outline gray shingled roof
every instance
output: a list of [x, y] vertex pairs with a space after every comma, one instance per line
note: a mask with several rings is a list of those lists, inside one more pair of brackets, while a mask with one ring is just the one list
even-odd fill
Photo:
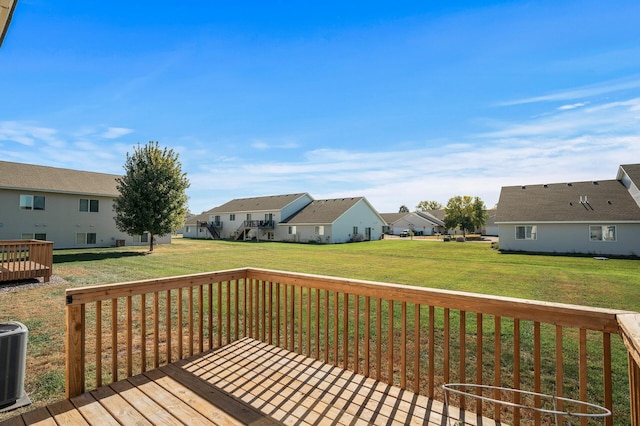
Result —
[[391, 224], [396, 222], [397, 221], [410, 214], [411, 213], [380, 213], [380, 216], [384, 219], [387, 224]]
[[209, 210], [207, 213], [229, 213], [274, 210], [279, 210], [296, 200], [308, 194], [306, 193], [297, 193], [295, 194], [288, 194], [236, 199], [230, 201], [222, 205]]
[[115, 175], [34, 165], [0, 161], [0, 188], [8, 189], [77, 194], [111, 196], [118, 196], [116, 179], [120, 176]]
[[640, 188], [640, 164], [628, 164], [626, 165], [621, 165], [620, 168], [624, 170], [624, 171], [635, 184], [636, 186]]
[[347, 198], [323, 200], [315, 200], [289, 219], [285, 220], [284, 223], [295, 224], [330, 224], [336, 221], [342, 215], [360, 201], [364, 197], [354, 197], [352, 198]]
[[568, 222], [609, 221], [640, 221], [640, 208], [619, 180], [606, 180], [542, 185], [510, 186], [502, 188], [496, 214], [495, 222], [553, 222], [557, 221]]

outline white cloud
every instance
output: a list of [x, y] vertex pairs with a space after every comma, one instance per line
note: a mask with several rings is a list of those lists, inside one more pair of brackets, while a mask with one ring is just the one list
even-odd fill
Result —
[[255, 140], [250, 144], [252, 148], [260, 150], [281, 149], [295, 149], [299, 147], [298, 143], [290, 141], [276, 141], [270, 142], [263, 140]]
[[114, 139], [119, 138], [131, 133], [135, 130], [131, 129], [118, 127], [109, 127], [101, 136], [106, 139]]
[[32, 146], [39, 142], [54, 143], [58, 142], [55, 136], [58, 132], [54, 129], [40, 126], [27, 122], [5, 121], [0, 121], [0, 140], [12, 141], [27, 146]]
[[640, 78], [637, 77], [627, 81], [614, 81], [601, 83], [601, 84], [585, 86], [540, 96], [501, 102], [497, 106], [509, 106], [533, 103], [553, 101], [563, 101], [601, 95], [620, 91], [640, 88]]
[[569, 110], [582, 107], [588, 104], [589, 103], [581, 102], [579, 103], [570, 104], [566, 105], [563, 105], [557, 108], [559, 110]]

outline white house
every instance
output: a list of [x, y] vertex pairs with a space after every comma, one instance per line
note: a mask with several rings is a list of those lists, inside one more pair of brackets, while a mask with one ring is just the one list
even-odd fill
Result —
[[385, 221], [364, 197], [345, 198], [322, 200], [315, 200], [293, 216], [278, 225], [282, 230], [286, 230], [286, 235], [283, 241], [338, 243], [377, 240], [382, 238], [382, 231]]
[[383, 219], [364, 197], [357, 197], [328, 200], [315, 200], [307, 193], [299, 193], [249, 198], [235, 199], [190, 219], [185, 228], [184, 238], [201, 238], [308, 242], [338, 243], [353, 241], [380, 239], [382, 234], [382, 227], [385, 223]]
[[495, 221], [499, 228], [500, 249], [510, 251], [573, 253], [600, 255], [640, 256], [640, 164], [620, 165], [616, 180], [609, 180], [530, 185], [502, 187]]
[[[108, 247], [118, 245], [148, 245], [148, 234], [131, 236], [117, 230], [114, 218], [113, 202], [118, 193], [115, 175], [0, 161], [0, 239], [35, 239], [52, 241], [56, 249], [67, 248]], [[171, 243], [171, 235], [156, 238], [157, 243]]]
[[395, 213], [385, 213], [381, 215], [386, 222], [385, 233], [393, 235], [400, 235], [401, 232], [407, 229], [413, 231], [415, 235], [435, 235], [444, 226], [443, 222], [434, 216], [426, 212], [416, 211], [417, 212]]

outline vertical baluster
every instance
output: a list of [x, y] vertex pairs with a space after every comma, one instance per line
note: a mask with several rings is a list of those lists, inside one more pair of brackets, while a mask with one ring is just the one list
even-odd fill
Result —
[[450, 309], [445, 307], [444, 312], [444, 340], [443, 344], [444, 368], [444, 372], [443, 377], [444, 383], [450, 383]]
[[435, 310], [434, 306], [429, 306], [429, 370], [428, 374], [429, 378], [428, 393], [429, 398], [434, 398], [435, 378]]
[[309, 357], [311, 356], [311, 301], [312, 293], [311, 288], [306, 289], [307, 296], [307, 300], [306, 323], [306, 356]]
[[96, 387], [102, 386], [102, 302], [97, 300], [96, 305]]
[[144, 373], [146, 370], [147, 357], [146, 356], [146, 294], [140, 294], [140, 328], [141, 342], [140, 346], [141, 368], [141, 373]]
[[154, 367], [158, 369], [159, 363], [159, 321], [160, 323], [159, 314], [159, 296], [158, 292], [154, 292], [153, 307], [153, 326], [154, 338], [153, 342], [154, 346]]
[[217, 347], [221, 347], [223, 339], [222, 338], [223, 331], [222, 318], [222, 283], [220, 280], [217, 284]]
[[254, 280], [248, 280], [248, 291], [249, 295], [248, 300], [248, 319], [244, 320], [248, 323], [247, 329], [248, 327], [248, 335], [252, 338], [256, 337], [253, 332], [253, 319], [254, 313], [253, 309], [254, 305], [253, 301], [254, 295], [254, 290], [253, 286]]
[[329, 304], [329, 296], [330, 298], [329, 290], [324, 290], [325, 297], [324, 298], [324, 358], [324, 362], [327, 363], [329, 362], [329, 319], [330, 315]]
[[[579, 331], [579, 354], [580, 352], [579, 361], [579, 376], [580, 400], [587, 403], [587, 330], [582, 327]], [[586, 426], [589, 418], [583, 417], [581, 419], [581, 425]], [[581, 404], [580, 412], [585, 414], [587, 407], [583, 404]]]
[[132, 296], [127, 296], [125, 300], [126, 300], [126, 361], [126, 377], [130, 377], [134, 374], [132, 374], [133, 355], [132, 351], [133, 341], [133, 327], [132, 304]]
[[283, 345], [286, 350], [289, 350], [288, 328], [288, 324], [289, 320], [288, 313], [289, 306], [288, 302], [289, 284], [284, 284], [284, 292], [283, 315], [284, 324], [283, 335]]
[[248, 325], [250, 322], [251, 314], [250, 301], [249, 303], [250, 297], [250, 289], [249, 280], [245, 278], [244, 281], [244, 290], [243, 294], [244, 298], [243, 309], [243, 321], [244, 337], [250, 336], [250, 331]]
[[302, 355], [303, 351], [303, 298], [304, 288], [300, 287], [299, 291], [298, 300], [298, 348], [297, 353]]
[[333, 314], [334, 328], [333, 342], [334, 350], [334, 366], [338, 366], [338, 350], [339, 342], [338, 338], [339, 334], [338, 335], [339, 321], [338, 311], [339, 303], [339, 296], [337, 292], [334, 292], [334, 310]]
[[[477, 327], [476, 332], [476, 384], [483, 384], [483, 316], [481, 313], [477, 313], [476, 316]], [[483, 402], [480, 398], [476, 398], [476, 413], [482, 413]], [[481, 397], [482, 393], [481, 388], [477, 387], [476, 390], [476, 395]]]
[[189, 344], [188, 350], [189, 356], [192, 356], [194, 352], [194, 304], [193, 287], [190, 286], [187, 288], [188, 294], [188, 346]]
[[281, 308], [282, 310], [281, 303], [281, 294], [280, 283], [276, 283], [276, 346], [281, 346]]
[[376, 300], [376, 380], [381, 381], [381, 370], [382, 358], [381, 354], [382, 338], [382, 326], [381, 322], [382, 312], [382, 300], [378, 297]]
[[270, 281], [268, 284], [268, 304], [269, 308], [268, 331], [268, 344], [271, 345], [273, 344], [273, 314], [272, 316], [273, 308], [273, 282]]
[[208, 285], [207, 321], [208, 341], [208, 348], [210, 351], [213, 347], [213, 283], [210, 282]]
[[118, 351], [118, 311], [118, 303], [117, 299], [111, 299], [112, 319], [111, 323], [112, 337], [112, 377], [112, 382], [118, 381], [118, 359], [117, 355]]
[[262, 309], [261, 322], [262, 322], [261, 327], [261, 341], [264, 342], [266, 341], [267, 321], [267, 304], [266, 291], [267, 285], [266, 281], [262, 280], [261, 283], [261, 293], [262, 291], [261, 298]]
[[198, 337], [199, 343], [198, 345], [199, 353], [202, 353], [204, 350], [204, 285], [200, 285], [198, 288]]
[[166, 315], [166, 341], [167, 363], [172, 363], [172, 325], [171, 327], [172, 319], [172, 309], [171, 290], [166, 290], [166, 307], [165, 305], [166, 312], [165, 317]]
[[[541, 393], [541, 333], [540, 322], [535, 321], [534, 326], [534, 392]], [[534, 411], [534, 418], [536, 426], [541, 425], [541, 416], [539, 411]], [[534, 406], [539, 409], [541, 405], [541, 398], [538, 396], [534, 396]]]
[[321, 301], [320, 296], [320, 289], [316, 287], [315, 292], [315, 357], [318, 361], [320, 358], [320, 317], [320, 305]]
[[239, 338], [240, 333], [239, 330], [239, 324], [240, 314], [239, 310], [240, 288], [239, 281], [237, 278], [235, 281], [235, 294], [234, 298], [235, 308], [235, 340], [237, 341]]
[[403, 301], [401, 304], [401, 350], [400, 381], [400, 386], [402, 389], [406, 389], [406, 371], [407, 359], [406, 355], [407, 347], [406, 343], [407, 337], [407, 307], [406, 302]]
[[421, 308], [420, 304], [415, 304], [414, 307], [414, 385], [413, 392], [417, 394], [420, 392], [420, 337], [420, 320]]
[[290, 349], [292, 352], [295, 351], [295, 286], [291, 285], [290, 311], [290, 319], [289, 317], [290, 325]]
[[[496, 315], [494, 318], [494, 357], [494, 386], [499, 387], [501, 386], [501, 317]], [[501, 404], [494, 404], [494, 420], [500, 421], [501, 415]], [[496, 388], [494, 391], [494, 399], [499, 400], [500, 398], [500, 391]]]
[[[555, 341], [556, 345], [555, 350], [555, 365], [556, 373], [555, 382], [556, 392], [556, 396], [562, 397], [564, 392], [563, 389], [563, 382], [564, 378], [563, 367], [563, 329], [561, 325], [556, 325], [555, 330]], [[559, 399], [556, 403], [557, 410], [562, 412], [563, 406], [563, 401]], [[563, 423], [562, 417], [560, 418], [558, 423]]]
[[360, 300], [360, 296], [354, 294], [354, 356], [353, 363], [354, 367], [353, 370], [356, 374], [359, 373], [359, 363], [360, 365], [359, 354], [360, 330], [359, 331], [360, 315], [359, 310]]
[[[521, 373], [521, 351], [520, 328], [520, 320], [516, 318], [514, 320], [514, 347], [513, 384], [513, 389], [520, 389]], [[514, 407], [513, 416], [514, 426], [520, 426], [520, 407]], [[514, 395], [514, 404], [521, 404], [521, 394], [517, 392]]]
[[366, 377], [370, 377], [370, 296], [365, 296], [365, 321], [364, 344], [364, 374]]
[[389, 313], [388, 318], [388, 345], [387, 374], [387, 382], [390, 386], [394, 384], [394, 365], [393, 361], [394, 357], [394, 300], [388, 300], [388, 309]]
[[226, 342], [227, 344], [231, 343], [232, 338], [231, 329], [231, 285], [232, 285], [231, 281], [225, 281], [226, 287]]
[[177, 323], [176, 327], [177, 331], [177, 347], [178, 355], [177, 359], [179, 360], [183, 359], [183, 289], [178, 287], [177, 292]]
[[343, 344], [342, 342], [343, 350], [343, 369], [346, 370], [348, 369], [348, 364], [349, 355], [348, 357], [349, 347], [349, 317], [348, 313], [349, 303], [349, 294], [345, 292], [343, 295]]
[[173, 360], [171, 344], [171, 311], [172, 313], [171, 304], [171, 290], [167, 290], [167, 293], [165, 297], [166, 301], [165, 302], [166, 306], [165, 307], [165, 321], [167, 322], [166, 326], [167, 344], [167, 364], [171, 364]]
[[[459, 383], [466, 383], [466, 311], [460, 311], [459, 352]], [[466, 409], [465, 399], [464, 395], [460, 395], [460, 409]]]
[[[606, 408], [612, 411], [613, 407], [612, 398], [612, 368], [611, 345], [611, 337], [610, 333], [604, 332], [603, 335], [603, 374], [604, 402]], [[613, 426], [613, 416], [609, 416], [605, 418], [605, 426]]]

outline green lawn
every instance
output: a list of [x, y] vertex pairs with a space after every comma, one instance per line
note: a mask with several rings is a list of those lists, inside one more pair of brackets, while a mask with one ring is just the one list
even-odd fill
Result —
[[146, 255], [146, 247], [81, 250], [59, 250], [54, 252], [54, 274], [64, 279], [67, 283], [20, 290], [0, 295], [0, 321], [15, 320], [25, 323], [30, 331], [29, 352], [26, 387], [34, 403], [31, 408], [62, 398], [64, 389], [64, 288], [103, 284], [234, 268], [249, 266], [448, 289], [574, 304], [640, 311], [640, 261], [619, 259], [603, 261], [587, 257], [577, 257], [505, 254], [492, 250], [488, 244], [414, 240], [386, 240], [353, 244], [331, 245], [312, 245], [277, 243], [248, 243], [174, 239], [174, 244], [158, 246], [152, 255]]

